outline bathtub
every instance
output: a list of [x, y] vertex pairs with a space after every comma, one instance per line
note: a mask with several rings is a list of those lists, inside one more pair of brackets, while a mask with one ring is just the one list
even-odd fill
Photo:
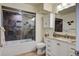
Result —
[[30, 41], [24, 40], [17, 40], [15, 41], [7, 41], [3, 48], [2, 47], [2, 51], [1, 55], [4, 56], [13, 56], [19, 54], [19, 53], [28, 52], [32, 51], [36, 49], [36, 42], [32, 40], [31, 41], [29, 40]]

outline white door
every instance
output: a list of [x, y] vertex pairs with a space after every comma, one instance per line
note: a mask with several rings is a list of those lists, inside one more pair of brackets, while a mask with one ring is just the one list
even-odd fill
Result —
[[57, 53], [59, 53], [59, 49], [60, 50], [58, 45], [57, 44], [58, 41], [56, 40], [52, 40], [51, 43], [51, 51], [52, 55], [56, 56], [60, 55]]

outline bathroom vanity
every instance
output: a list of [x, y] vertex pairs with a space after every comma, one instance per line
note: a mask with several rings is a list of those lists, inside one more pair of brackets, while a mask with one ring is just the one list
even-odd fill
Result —
[[[71, 39], [63, 37], [57, 37], [59, 38], [55, 37], [47, 37], [46, 39], [45, 37], [46, 49], [46, 55], [49, 56], [75, 56], [75, 47], [76, 47], [75, 43], [75, 39]], [[66, 36], [66, 35], [65, 34], [65, 36]]]

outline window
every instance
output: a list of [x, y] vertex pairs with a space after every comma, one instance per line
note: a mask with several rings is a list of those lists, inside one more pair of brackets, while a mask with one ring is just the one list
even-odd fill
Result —
[[5, 41], [9, 41], [18, 40], [23, 40], [21, 39], [25, 40], [23, 39], [30, 40], [35, 40], [35, 17], [36, 19], [35, 13], [25, 12], [27, 11], [23, 11], [19, 10], [21, 11], [11, 8], [2, 6], [4, 7], [2, 7], [3, 15], [3, 24], [5, 31]]

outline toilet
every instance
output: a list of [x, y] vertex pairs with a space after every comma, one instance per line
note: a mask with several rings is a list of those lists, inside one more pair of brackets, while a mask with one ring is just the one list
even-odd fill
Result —
[[37, 43], [37, 55], [44, 55], [45, 54], [45, 50], [46, 48], [45, 43], [41, 42], [39, 43]]

